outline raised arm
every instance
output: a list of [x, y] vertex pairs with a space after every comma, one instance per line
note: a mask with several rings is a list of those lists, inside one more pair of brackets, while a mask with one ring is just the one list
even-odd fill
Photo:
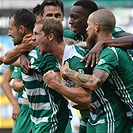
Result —
[[123, 33], [119, 35], [118, 38], [113, 39], [104, 41], [97, 42], [97, 43], [89, 52], [82, 60], [82, 61], [86, 60], [86, 68], [91, 62], [91, 66], [92, 68], [95, 64], [95, 63], [97, 64], [98, 63], [98, 59], [101, 52], [106, 46], [113, 47], [119, 47], [125, 49], [132, 49], [133, 43], [133, 35], [129, 33]]
[[30, 34], [28, 34], [24, 36], [22, 43], [16, 46], [10, 50], [6, 52], [3, 58], [3, 63], [6, 64], [11, 64], [15, 62], [20, 56], [21, 55], [25, 53], [26, 52], [28, 52], [32, 50], [36, 45], [36, 44], [32, 39], [32, 35]]

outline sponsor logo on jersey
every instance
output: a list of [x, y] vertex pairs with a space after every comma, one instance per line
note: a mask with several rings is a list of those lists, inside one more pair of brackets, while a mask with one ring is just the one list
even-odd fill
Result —
[[105, 62], [105, 60], [104, 59], [100, 59], [98, 63], [98, 65], [104, 64]]

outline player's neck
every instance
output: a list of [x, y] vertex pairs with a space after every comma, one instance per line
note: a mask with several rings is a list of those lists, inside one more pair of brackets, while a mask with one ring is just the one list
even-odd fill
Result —
[[97, 41], [110, 40], [112, 39], [112, 34], [99, 34], [97, 38]]

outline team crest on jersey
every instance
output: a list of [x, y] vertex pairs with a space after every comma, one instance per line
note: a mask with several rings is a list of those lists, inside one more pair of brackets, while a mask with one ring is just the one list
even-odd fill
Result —
[[105, 62], [105, 60], [104, 59], [100, 59], [98, 63], [98, 65], [104, 64]]
[[76, 70], [80, 73], [83, 73], [84, 75], [84, 71], [85, 70], [81, 69]]
[[31, 64], [35, 63], [34, 62], [34, 58], [31, 58], [30, 61]]

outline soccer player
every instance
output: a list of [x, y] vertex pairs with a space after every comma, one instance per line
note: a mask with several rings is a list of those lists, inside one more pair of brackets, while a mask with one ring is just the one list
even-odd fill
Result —
[[[124, 132], [126, 133], [131, 132], [131, 123], [130, 116], [132, 120], [132, 106], [133, 102], [132, 87], [133, 89], [132, 80], [132, 74], [133, 76], [132, 67], [132, 61], [127, 51], [123, 50], [119, 48], [109, 47], [107, 47], [101, 52], [100, 57], [98, 64], [94, 67], [92, 75], [86, 75], [75, 72], [69, 68], [68, 63], [64, 68], [63, 66], [61, 72], [63, 73], [63, 77], [67, 77], [71, 79], [83, 87], [90, 89], [93, 92], [94, 98], [91, 102], [97, 107], [95, 111], [90, 114], [88, 124], [88, 132], [100, 132], [100, 130], [103, 132]], [[105, 9], [100, 10], [96, 11], [89, 16], [87, 23], [88, 24], [87, 31], [88, 36], [87, 40], [87, 44], [88, 44], [90, 48], [94, 47], [97, 42], [102, 40], [107, 41], [111, 39], [112, 37], [111, 33], [115, 25], [115, 18], [113, 14], [109, 11]], [[115, 110], [115, 108], [110, 112], [108, 112], [109, 117], [105, 118], [104, 119], [108, 120], [101, 123], [102, 124], [98, 123], [102, 117], [102, 113], [99, 115], [101, 106], [106, 107], [108, 107], [107, 106], [108, 101], [111, 106], [111, 94], [113, 91], [113, 97], [115, 100], [115, 97], [120, 99], [124, 104], [124, 107], [122, 104], [121, 108]], [[120, 115], [125, 108], [127, 119], [124, 115], [122, 121], [122, 114], [119, 118], [119, 120], [115, 117], [115, 113], [119, 112]], [[121, 121], [122, 122], [119, 127], [121, 127], [118, 129], [116, 128], [117, 124]], [[113, 117], [109, 116], [109, 114], [114, 112], [114, 116]], [[112, 129], [106, 126], [108, 125], [112, 124]], [[105, 113], [107, 108], [102, 108], [104, 109], [102, 112]], [[127, 128], [126, 130], [124, 125], [127, 123]], [[105, 96], [106, 100], [101, 97]], [[114, 103], [112, 103], [113, 106], [115, 106]], [[113, 119], [117, 119], [115, 121], [115, 123]], [[95, 97], [97, 94], [97, 98]], [[101, 126], [101, 128], [98, 127]]]
[[[45, 85], [43, 85], [42, 78], [43, 73], [47, 72], [49, 70], [55, 70], [55, 72], [57, 76], [57, 80], [61, 80], [59, 73], [59, 68], [57, 60], [52, 55], [48, 54], [41, 56], [38, 50], [38, 47], [35, 47], [34, 42], [34, 41], [31, 36], [32, 36], [32, 28], [34, 27], [35, 19], [34, 15], [32, 13], [25, 9], [21, 9], [19, 10], [18, 10], [12, 14], [9, 20], [9, 35], [13, 37], [14, 44], [19, 44], [9, 51], [10, 55], [14, 55], [16, 57], [11, 58], [12, 61], [16, 60], [20, 55], [24, 53], [28, 50], [30, 51], [28, 55], [29, 61], [30, 59], [31, 68], [32, 72], [31, 75], [26, 75], [22, 72], [22, 77], [27, 96], [28, 96], [30, 110], [32, 125], [32, 132], [38, 133], [51, 132], [55, 133], [58, 132], [64, 132], [69, 118], [69, 111], [67, 106], [68, 104], [67, 100], [61, 95], [55, 91], [51, 91], [51, 89]], [[25, 52], [23, 48], [22, 49], [23, 45], [27, 47]], [[29, 44], [30, 48], [26, 46], [27, 42]], [[27, 22], [27, 19], [30, 19], [31, 22]], [[10, 57], [8, 57], [8, 61], [10, 62]], [[32, 48], [33, 50], [31, 51]], [[32, 46], [33, 43], [33, 47]]]
[[[60, 64], [61, 65], [65, 63], [65, 61], [68, 61], [70, 65], [70, 68], [76, 70], [81, 73], [91, 72], [90, 68], [85, 69], [84, 64], [83, 64], [78, 61], [83, 57], [84, 53], [81, 49], [81, 48], [74, 46], [75, 45], [69, 46], [65, 45], [62, 38], [63, 36], [63, 30], [62, 26], [59, 22], [58, 20], [48, 18], [37, 22], [33, 31], [34, 37], [38, 45], [40, 53], [43, 55], [47, 52], [49, 52], [55, 56], [58, 60]], [[92, 124], [98, 121], [102, 122], [103, 126], [101, 131], [107, 132], [108, 130], [112, 131], [112, 129], [115, 130], [119, 130], [119, 126], [115, 126], [113, 122], [118, 120], [117, 124], [122, 124], [124, 125], [127, 121], [127, 119], [126, 114], [124, 110], [121, 110], [124, 108], [124, 104], [122, 102], [115, 93], [113, 89], [107, 88], [107, 91], [105, 91], [105, 95], [101, 95], [101, 96], [100, 100], [105, 99], [108, 101], [104, 106], [104, 104], [100, 104], [101, 102], [102, 101], [98, 101], [98, 106], [96, 103], [95, 106], [97, 107], [94, 111], [94, 113], [98, 113], [99, 114], [95, 119], [93, 118], [91, 119], [91, 114], [93, 113], [90, 113], [90, 119], [92, 123]], [[76, 84], [64, 76], [64, 79], [66, 79], [66, 85], [63, 84], [56, 81], [56, 76], [54, 71], [48, 71], [48, 72], [44, 74], [44, 80], [49, 87], [58, 92], [69, 99], [76, 103], [78, 103], [74, 106], [76, 107], [83, 110], [89, 108], [91, 104], [86, 104], [79, 101], [81, 97], [84, 102], [87, 97], [83, 94], [85, 94], [86, 91], [90, 93], [89, 89], [85, 88], [86, 87], [82, 88], [79, 86], [74, 89], [75, 88], [67, 87], [68, 86], [73, 86]], [[98, 94], [93, 93], [92, 95], [92, 100], [96, 100], [98, 98]], [[129, 129], [127, 126], [126, 128], [122, 126], [122, 130], [119, 132], [124, 131], [128, 133]], [[111, 109], [110, 111], [106, 108], [107, 106]], [[114, 102], [116, 105], [115, 107], [113, 104]], [[74, 77], [73, 73], [70, 74]], [[89, 99], [91, 96], [88, 96]], [[109, 117], [105, 117], [108, 116], [109, 114]], [[108, 93], [109, 90], [110, 93]]]
[[[83, 47], [86, 46], [86, 42], [84, 44], [82, 41], [86, 41], [87, 38], [87, 34], [86, 30], [87, 26], [87, 20], [89, 15], [93, 12], [99, 9], [98, 8], [97, 4], [93, 1], [89, 0], [77, 0], [79, 1], [75, 2], [70, 10], [70, 20], [69, 22], [71, 26], [70, 29], [75, 33], [75, 37], [74, 38], [80, 42], [81, 42], [83, 43], [80, 43], [76, 44]], [[92, 67], [94, 66], [95, 62], [98, 62], [98, 58], [100, 53], [103, 49], [103, 48], [107, 46], [114, 47], [120, 47], [126, 49], [132, 49], [132, 37], [133, 35], [131, 33], [127, 33], [124, 31], [119, 27], [115, 27], [113, 31], [112, 30], [112, 34], [115, 39], [111, 39], [107, 41], [102, 41], [98, 42], [98, 44], [93, 47], [85, 57], [83, 60], [87, 60], [86, 62], [86, 66], [88, 66], [90, 62]], [[86, 15], [83, 15], [84, 14]]]
[[24, 90], [24, 85], [22, 79], [21, 71], [20, 67], [15, 67], [15, 68], [12, 74], [12, 78], [14, 79], [13, 82], [13, 88], [17, 93], [18, 91], [18, 96], [20, 95], [19, 93], [21, 93], [21, 98], [20, 98], [17, 100], [22, 102], [23, 99], [23, 104], [21, 106], [17, 119], [15, 122], [15, 126], [13, 130], [13, 133], [24, 133], [22, 132], [31, 133], [32, 131], [31, 124], [32, 124], [31, 122], [30, 115], [29, 102]]

